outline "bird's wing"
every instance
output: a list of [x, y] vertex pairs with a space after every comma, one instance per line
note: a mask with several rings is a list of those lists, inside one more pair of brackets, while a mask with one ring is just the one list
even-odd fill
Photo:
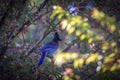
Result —
[[42, 52], [46, 52], [50, 54], [55, 52], [57, 50], [58, 46], [58, 44], [54, 42], [49, 42], [51, 43], [48, 43], [41, 48], [40, 51]]

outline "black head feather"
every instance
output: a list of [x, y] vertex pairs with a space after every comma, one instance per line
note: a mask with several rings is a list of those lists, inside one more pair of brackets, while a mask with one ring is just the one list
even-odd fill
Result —
[[53, 40], [58, 41], [62, 41], [60, 38], [58, 33], [56, 32], [55, 31], [54, 38]]

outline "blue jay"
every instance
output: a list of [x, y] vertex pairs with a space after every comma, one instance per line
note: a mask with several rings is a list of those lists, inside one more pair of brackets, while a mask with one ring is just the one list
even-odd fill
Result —
[[39, 67], [44, 61], [45, 58], [47, 54], [53, 54], [57, 51], [59, 43], [57, 42], [61, 41], [61, 40], [57, 32], [54, 34], [54, 37], [52, 41], [44, 45], [40, 50], [40, 51], [42, 54], [37, 66]]

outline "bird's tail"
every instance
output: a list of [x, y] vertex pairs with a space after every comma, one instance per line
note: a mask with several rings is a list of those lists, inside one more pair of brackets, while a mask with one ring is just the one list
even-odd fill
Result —
[[45, 58], [46, 54], [46, 52], [43, 52], [39, 61], [37, 66], [39, 67], [43, 62]]

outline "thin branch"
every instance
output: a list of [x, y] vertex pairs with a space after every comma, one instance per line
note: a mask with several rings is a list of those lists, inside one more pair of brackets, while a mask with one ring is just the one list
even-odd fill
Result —
[[26, 27], [24, 26], [29, 26], [31, 24], [30, 20], [29, 20], [25, 22], [19, 29], [16, 34], [11, 37], [11, 41], [22, 31], [24, 31], [22, 30]]
[[24, 35], [24, 32], [22, 31], [23, 42], [23, 46], [27, 46], [26, 43]]
[[[45, 31], [44, 35], [41, 40], [38, 41], [35, 45], [36, 46], [34, 46], [28, 51], [26, 56], [29, 56], [32, 52], [33, 50], [37, 48], [46, 37], [51, 31], [54, 31], [54, 28], [53, 30], [54, 27], [52, 29], [48, 30]], [[60, 24], [61, 20], [60, 22], [58, 22], [55, 26], [55, 27]], [[50, 26], [51, 25], [47, 26], [50, 27]], [[53, 19], [53, 21], [54, 21], [54, 20]], [[53, 22], [52, 21], [52, 23], [53, 23]]]
[[[76, 42], [75, 42], [68, 44], [68, 46], [61, 52], [65, 52], [69, 50]], [[78, 41], [80, 39], [78, 38], [74, 40]], [[81, 34], [79, 37], [83, 34], [85, 33], [85, 31], [82, 33]]]
[[27, 56], [29, 56], [32, 51], [36, 48], [37, 48], [37, 47], [46, 37], [50, 32], [49, 30], [48, 32], [44, 33], [44, 35], [41, 40], [38, 41], [35, 45], [36, 46], [34, 46], [27, 52]]
[[[31, 23], [31, 21], [29, 20], [23, 23], [23, 24], [19, 29], [15, 35], [13, 34], [12, 33], [11, 39], [8, 39], [9, 43], [10, 45], [11, 43], [18, 34], [22, 31], [23, 31], [23, 30], [25, 27], [26, 25], [28, 27]], [[1, 48], [0, 56], [2, 56], [5, 54], [8, 48], [8, 45], [5, 46]], [[39, 10], [35, 13], [42, 11], [40, 10], [43, 9], [43, 8], [46, 4], [48, 1], [49, 0], [45, 0], [40, 6], [38, 9]], [[1, 60], [2, 57], [0, 57]], [[10, 1], [11, 1], [12, 0], [10, 0]], [[11, 3], [10, 4], [11, 6]], [[33, 22], [34, 22], [34, 21], [33, 20]]]
[[[37, 20], [38, 20], [41, 15], [39, 16], [36, 18], [36, 17], [32, 19], [34, 20], [29, 21], [31, 20], [26, 21], [21, 27], [16, 34], [12, 36], [12, 40], [13, 39], [24, 29], [25, 26], [29, 27], [28, 26]], [[40, 13], [41, 10], [39, 9], [43, 9], [43, 8], [46, 4], [48, 0], [45, 0], [43, 3], [45, 2], [44, 6], [42, 3], [38, 9]], [[46, 12], [46, 13], [50, 13], [48, 12], [50, 11]]]
[[31, 23], [32, 23], [40, 19], [42, 19], [40, 18], [46, 15], [50, 12], [52, 11], [46, 11], [46, 12], [42, 14], [37, 16], [32, 20], [31, 19]]
[[44, 0], [40, 5], [37, 12], [38, 12], [42, 11], [40, 10], [43, 9], [43, 7], [47, 4], [48, 0]]
[[65, 52], [69, 50], [73, 45], [74, 44], [70, 44], [61, 52]]

